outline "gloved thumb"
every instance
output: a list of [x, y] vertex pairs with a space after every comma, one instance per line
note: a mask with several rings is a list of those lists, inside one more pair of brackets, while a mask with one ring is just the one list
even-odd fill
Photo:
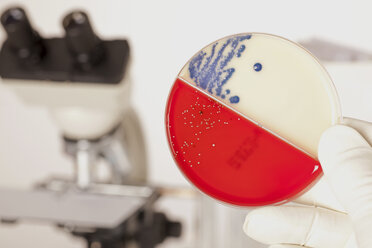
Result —
[[339, 201], [345, 208], [351, 217], [359, 247], [364, 248], [371, 247], [372, 243], [372, 237], [371, 233], [372, 227], [372, 149], [370, 145], [372, 142], [372, 124], [366, 122], [350, 119], [345, 119], [345, 125], [335, 125], [324, 132], [319, 143], [318, 156], [325, 175], [330, 185]]

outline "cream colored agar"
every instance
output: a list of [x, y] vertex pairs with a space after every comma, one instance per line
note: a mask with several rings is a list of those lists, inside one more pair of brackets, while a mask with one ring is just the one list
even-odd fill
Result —
[[[253, 33], [251, 38], [242, 42], [246, 47], [240, 57], [235, 56], [228, 64], [228, 68], [235, 68], [235, 72], [222, 89], [228, 89], [232, 92], [224, 99], [216, 96], [219, 100], [281, 137], [308, 153], [315, 158], [317, 157], [317, 149], [320, 137], [323, 131], [339, 121], [340, 113], [338, 99], [332, 82], [327, 72], [309, 52], [292, 42], [280, 37], [266, 34]], [[188, 63], [178, 76], [194, 86], [195, 82], [190, 78]], [[240, 101], [236, 104], [229, 103], [229, 96], [239, 95]], [[217, 41], [217, 51], [230, 36]], [[253, 70], [256, 62], [262, 64], [262, 71]], [[202, 50], [208, 54], [211, 53], [213, 43]]]

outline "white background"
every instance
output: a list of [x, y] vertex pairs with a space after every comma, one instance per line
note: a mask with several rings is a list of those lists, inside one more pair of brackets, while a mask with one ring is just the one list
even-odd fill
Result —
[[[150, 165], [150, 178], [152, 182], [167, 185], [187, 185], [173, 163], [166, 142], [163, 119], [166, 99], [172, 83], [181, 68], [191, 56], [208, 43], [227, 35], [244, 32], [263, 32], [277, 34], [296, 41], [317, 37], [362, 49], [372, 51], [371, 11], [372, 5], [369, 1], [326, 1], [322, 0], [304, 1], [293, 0], [265, 1], [231, 0], [227, 1], [207, 0], [189, 0], [185, 1], [171, 0], [144, 1], [136, 0], [53, 0], [30, 0], [16, 1], [0, 0], [0, 11], [10, 6], [19, 4], [25, 8], [34, 27], [45, 37], [64, 35], [60, 20], [72, 9], [81, 9], [87, 12], [98, 35], [103, 38], [116, 38], [127, 37], [131, 44], [133, 64], [132, 70], [133, 88], [132, 101], [140, 116], [147, 140]], [[0, 87], [0, 186], [25, 188], [51, 174], [72, 174], [71, 161], [63, 155], [58, 131], [45, 108], [36, 106], [25, 106], [12, 92]], [[330, 66], [330, 71], [340, 95], [345, 115], [354, 116], [372, 121], [371, 93], [372, 91], [368, 66], [360, 74]], [[0, 247], [28, 247], [23, 244], [38, 247], [82, 247], [78, 241], [69, 241], [68, 236], [60, 235], [48, 227], [40, 227], [33, 233], [30, 226], [0, 228]], [[0, 39], [4, 39], [4, 32], [0, 32]]]

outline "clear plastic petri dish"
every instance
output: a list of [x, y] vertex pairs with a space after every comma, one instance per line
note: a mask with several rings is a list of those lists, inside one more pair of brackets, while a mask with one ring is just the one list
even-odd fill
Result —
[[166, 127], [169, 144], [174, 160], [185, 177], [202, 192], [220, 201], [237, 206], [259, 206], [285, 203], [300, 195], [312, 186], [323, 173], [317, 157], [317, 149], [320, 137], [323, 131], [332, 125], [340, 122], [341, 116], [340, 106], [337, 94], [331, 79], [325, 69], [313, 55], [297, 44], [279, 36], [260, 33], [245, 33], [226, 37], [212, 43], [202, 49], [189, 60], [177, 77], [170, 92], [166, 109]]

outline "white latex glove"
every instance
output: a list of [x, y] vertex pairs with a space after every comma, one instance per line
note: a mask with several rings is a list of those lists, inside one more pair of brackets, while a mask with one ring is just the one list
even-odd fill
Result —
[[[349, 248], [353, 247], [372, 248], [372, 146], [372, 123], [344, 118], [345, 125], [336, 125], [325, 131], [321, 138], [319, 146], [319, 158], [324, 172], [324, 176], [317, 185], [302, 197], [296, 200], [297, 204], [289, 204], [281, 206], [264, 207], [253, 210], [248, 214], [243, 228], [246, 234], [256, 240], [266, 244], [271, 244], [270, 248], [295, 248], [299, 247], [326, 248]], [[327, 188], [328, 184], [331, 189]]]

